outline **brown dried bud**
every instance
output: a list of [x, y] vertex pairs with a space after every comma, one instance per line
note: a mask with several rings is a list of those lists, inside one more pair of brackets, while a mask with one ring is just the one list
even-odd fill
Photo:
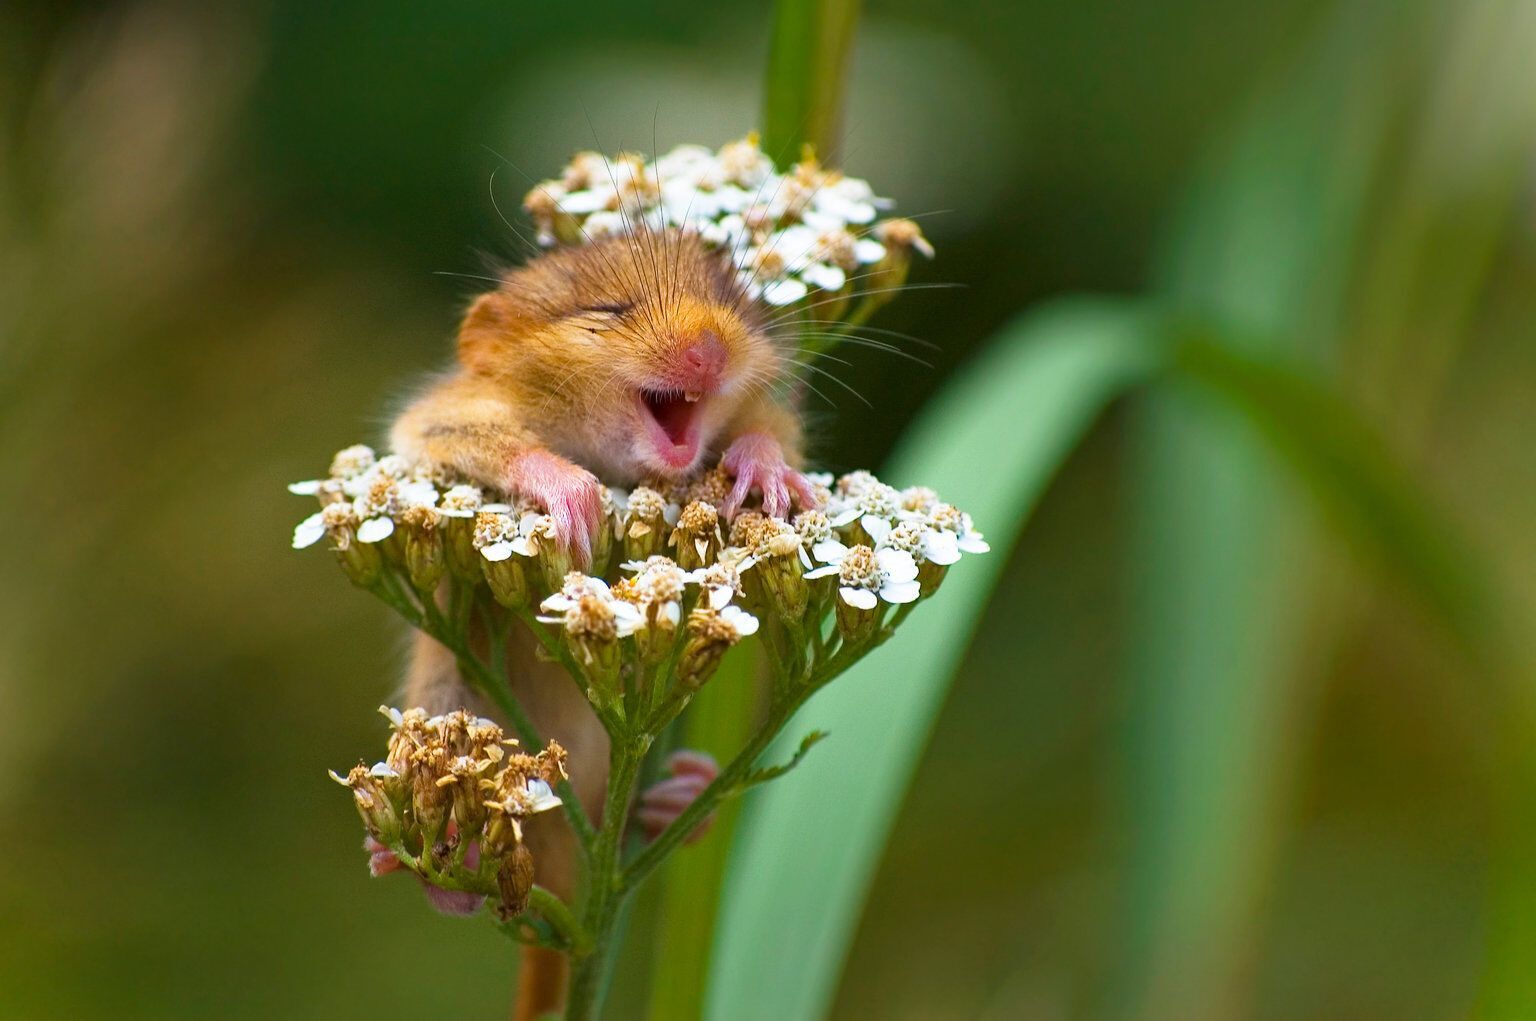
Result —
[[500, 901], [497, 909], [499, 918], [503, 921], [508, 921], [527, 910], [529, 897], [534, 881], [534, 864], [532, 856], [524, 843], [517, 842], [498, 868], [496, 877]]

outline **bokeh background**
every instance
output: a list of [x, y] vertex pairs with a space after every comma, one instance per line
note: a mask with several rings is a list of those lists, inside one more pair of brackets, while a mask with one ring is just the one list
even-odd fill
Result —
[[[403, 638], [384, 610], [343, 583], [328, 560], [285, 548], [302, 506], [282, 484], [317, 474], [339, 445], [378, 438], [393, 406], [446, 357], [457, 315], [488, 260], [515, 258], [518, 197], [576, 149], [724, 142], [758, 123], [768, 4], [450, 2], [22, 3], [0, 8], [0, 813], [0, 1018], [496, 1017], [504, 1012], [512, 957], [490, 926], [435, 917], [408, 882], [367, 880], [354, 815], [323, 774], [379, 741], [373, 709], [395, 685]], [[1067, 463], [1021, 537], [946, 707], [876, 878], [833, 1013], [845, 1019], [1450, 1019], [1492, 1002], [1518, 1018], [1520, 961], [1521, 871], [1500, 856], [1526, 827], [1510, 765], [1517, 698], [1379, 558], [1364, 554], [1331, 515], [1229, 414], [1154, 392], [1115, 405]], [[931, 369], [855, 349], [842, 377], [869, 399], [815, 408], [815, 454], [830, 469], [879, 464], [915, 411], [1019, 312], [1084, 290], [1224, 316], [1340, 394], [1411, 476], [1414, 505], [1448, 523], [1496, 601], [1463, 606], [1460, 620], [1496, 615], [1517, 661], [1532, 631], [1536, 314], [1536, 10], [1525, 0], [1306, 0], [933, 3], [869, 0], [853, 60], [843, 162], [922, 219], [941, 256], [918, 279], [964, 286], [909, 294], [876, 324], [932, 340]], [[640, 1017], [644, 994], [621, 984], [613, 1016]]]

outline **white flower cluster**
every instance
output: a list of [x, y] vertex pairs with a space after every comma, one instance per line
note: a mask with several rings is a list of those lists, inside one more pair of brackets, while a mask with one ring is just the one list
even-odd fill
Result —
[[905, 605], [932, 593], [962, 554], [987, 552], [988, 546], [967, 515], [922, 486], [898, 491], [867, 472], [809, 476], [821, 504], [783, 520], [748, 509], [727, 525], [720, 511], [731, 478], [718, 468], [685, 485], [606, 491], [603, 499], [608, 527], [599, 529], [587, 571], [576, 572], [551, 519], [538, 508], [503, 499], [441, 472], [358, 446], [336, 454], [329, 477], [291, 485], [292, 492], [318, 497], [323, 508], [295, 528], [293, 546], [308, 547], [327, 537], [354, 581], [371, 588], [396, 567], [419, 593], [431, 593], [447, 578], [487, 586], [497, 603], [535, 612], [538, 620], [563, 632], [576, 659], [591, 676], [615, 680], [626, 657], [661, 663], [680, 650], [683, 671], [708, 672], [728, 646], [757, 632], [765, 612], [799, 628], [821, 628], [829, 616], [846, 641], [861, 641], [871, 635], [881, 604]]
[[815, 159], [805, 159], [780, 174], [753, 134], [713, 151], [698, 145], [682, 145], [650, 162], [632, 153], [609, 158], [591, 151], [575, 155], [560, 177], [538, 184], [523, 202], [535, 223], [541, 245], [574, 244], [672, 227], [696, 232], [708, 243], [730, 252], [749, 296], [775, 306], [793, 305], [815, 292], [834, 293], [848, 291], [856, 277], [881, 277], [885, 263], [901, 261], [902, 272], [913, 248], [930, 258], [934, 250], [911, 220], [876, 220], [893, 202], [875, 195], [867, 181], [821, 167]]

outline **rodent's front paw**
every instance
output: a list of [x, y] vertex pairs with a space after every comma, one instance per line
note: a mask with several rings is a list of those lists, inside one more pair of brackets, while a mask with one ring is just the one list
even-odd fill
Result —
[[594, 540], [603, 524], [601, 483], [591, 472], [547, 450], [535, 449], [516, 456], [508, 465], [507, 490], [539, 505], [552, 520], [559, 540], [569, 551], [574, 565], [584, 570], [590, 565]]
[[789, 467], [784, 458], [781, 446], [773, 436], [760, 432], [750, 432], [738, 437], [728, 449], [720, 463], [735, 476], [735, 483], [723, 507], [727, 518], [734, 517], [754, 488], [761, 493], [763, 512], [772, 517], [788, 517], [792, 499], [805, 508], [815, 507], [818, 501], [815, 489], [803, 474]]
[[[719, 769], [715, 760], [706, 753], [680, 749], [667, 758], [667, 766], [672, 775], [648, 788], [641, 794], [635, 818], [644, 830], [648, 840], [653, 840], [685, 811], [718, 775]], [[710, 828], [714, 818], [712, 814], [701, 822], [685, 839], [685, 843], [691, 843], [701, 838]]]

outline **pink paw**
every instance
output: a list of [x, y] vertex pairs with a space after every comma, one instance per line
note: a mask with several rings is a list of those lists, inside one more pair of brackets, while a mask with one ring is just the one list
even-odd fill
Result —
[[552, 520], [559, 540], [570, 553], [574, 566], [584, 569], [590, 565], [594, 540], [603, 523], [601, 484], [591, 472], [547, 450], [534, 449], [514, 457], [508, 467], [506, 489], [538, 504]]
[[[421, 884], [429, 902], [439, 913], [452, 916], [471, 916], [477, 913], [485, 899], [482, 895], [467, 892], [442, 889], [421, 879]], [[404, 866], [390, 849], [369, 835], [364, 842], [364, 849], [369, 855], [369, 871], [372, 876], [379, 877], [397, 871]], [[466, 864], [471, 868], [475, 867], [479, 860], [478, 846], [471, 844], [465, 855]]]
[[807, 508], [815, 506], [817, 502], [815, 490], [803, 474], [786, 465], [780, 443], [768, 433], [750, 432], [742, 435], [733, 442], [722, 459], [722, 465], [735, 476], [735, 482], [723, 509], [728, 518], [734, 517], [754, 488], [761, 493], [763, 513], [773, 517], [788, 517], [792, 499]]
[[[668, 757], [667, 764], [671, 777], [655, 784], [641, 794], [635, 817], [642, 827], [648, 840], [653, 840], [687, 808], [718, 775], [719, 769], [714, 759], [706, 753], [681, 749]], [[707, 818], [684, 840], [691, 844], [706, 834], [713, 821], [713, 814]]]

